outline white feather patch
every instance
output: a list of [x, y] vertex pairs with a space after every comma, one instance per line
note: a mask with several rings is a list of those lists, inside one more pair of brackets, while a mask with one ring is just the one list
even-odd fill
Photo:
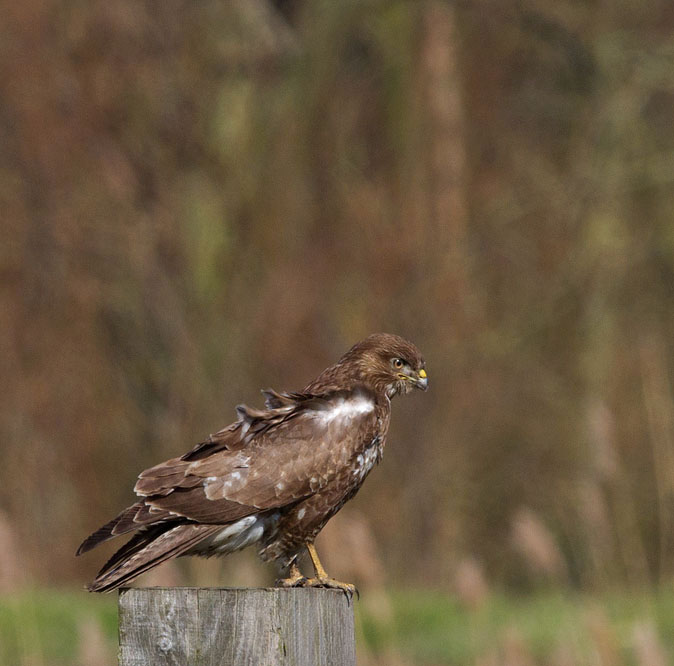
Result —
[[228, 541], [233, 537], [240, 535], [245, 530], [251, 527], [257, 520], [257, 516], [252, 515], [243, 518], [232, 524], [226, 527], [215, 535], [213, 536], [212, 543], [214, 546], [218, 546]]
[[352, 419], [371, 412], [374, 410], [374, 404], [371, 399], [361, 396], [348, 399], [343, 399], [338, 401], [334, 406], [329, 409], [315, 411], [315, 417], [326, 423], [338, 419]]
[[265, 530], [274, 520], [274, 516], [263, 517], [252, 515], [240, 519], [232, 524], [225, 527], [214, 535], [197, 544], [190, 550], [190, 554], [197, 554], [206, 556], [227, 554], [239, 550], [257, 542], [262, 538]]
[[366, 477], [378, 460], [381, 453], [380, 449], [377, 443], [373, 443], [361, 454], [358, 455], [356, 459], [354, 468], [352, 474], [361, 481]]

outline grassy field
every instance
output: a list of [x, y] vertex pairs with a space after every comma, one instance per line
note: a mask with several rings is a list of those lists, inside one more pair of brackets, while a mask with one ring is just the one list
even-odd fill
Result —
[[[357, 607], [359, 664], [383, 666], [431, 665], [528, 666], [537, 664], [555, 666], [666, 666], [674, 655], [674, 590], [663, 589], [650, 593], [617, 592], [597, 598], [552, 591], [524, 597], [493, 595], [471, 610], [449, 597], [429, 592], [397, 592], [374, 603], [367, 593]], [[95, 596], [73, 590], [36, 590], [0, 598], [0, 664], [10, 666], [111, 666], [116, 663], [116, 595]]]
[[493, 595], [476, 608], [469, 610], [447, 596], [429, 593], [394, 594], [392, 618], [387, 623], [378, 622], [366, 613], [361, 613], [364, 649], [372, 656], [393, 655], [400, 664], [509, 665], [548, 664], [552, 666], [590, 665], [615, 666], [619, 665], [662, 666], [669, 664], [674, 653], [674, 592], [661, 590], [656, 593], [629, 594], [624, 592], [606, 595], [601, 598], [550, 592], [524, 597]]
[[72, 666], [79, 664], [90, 666], [103, 666], [115, 664], [117, 637], [116, 595], [96, 596], [75, 590], [37, 589], [9, 596], [0, 597], [0, 665], [5, 666]]

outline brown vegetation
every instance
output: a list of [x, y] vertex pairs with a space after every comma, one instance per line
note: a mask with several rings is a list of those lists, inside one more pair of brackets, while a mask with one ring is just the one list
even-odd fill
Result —
[[[277, 2], [253, 1], [62, 3], [31, 1], [6, 5], [0, 30], [0, 221], [3, 241], [0, 250], [0, 447], [0, 510], [10, 520], [2, 535], [35, 581], [86, 580], [100, 561], [74, 561], [72, 552], [83, 536], [128, 503], [139, 470], [185, 449], [233, 419], [235, 403], [259, 403], [258, 388], [297, 389], [357, 339], [375, 330], [389, 330], [413, 339], [426, 354], [432, 391], [396, 406], [386, 458], [356, 500], [366, 517], [387, 577], [453, 589], [457, 566], [473, 560], [487, 583], [532, 584], [543, 574], [590, 587], [668, 579], [674, 567], [674, 415], [671, 389], [674, 264], [673, 14], [669, 3], [510, 1]], [[647, 654], [649, 629], [634, 632], [639, 653]], [[517, 634], [503, 648], [522, 664]]]

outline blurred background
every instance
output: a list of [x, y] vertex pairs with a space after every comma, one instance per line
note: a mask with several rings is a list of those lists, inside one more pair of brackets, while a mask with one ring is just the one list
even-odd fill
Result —
[[[81, 591], [115, 546], [74, 559], [80, 540], [131, 502], [137, 472], [185, 450], [234, 419], [234, 404], [261, 405], [260, 388], [299, 389], [359, 339], [375, 331], [397, 332], [416, 342], [426, 356], [432, 390], [396, 402], [384, 462], [317, 542], [330, 574], [358, 583], [358, 663], [397, 666], [416, 664], [660, 666], [674, 662], [674, 409], [672, 386], [674, 314], [674, 5], [669, 1], [599, 0], [224, 0], [94, 3], [27, 0], [3, 5], [0, 33], [0, 453], [0, 664], [115, 664], [115, 595], [96, 597]], [[178, 561], [151, 573], [138, 584], [269, 585], [276, 573], [248, 551], [217, 562]]]

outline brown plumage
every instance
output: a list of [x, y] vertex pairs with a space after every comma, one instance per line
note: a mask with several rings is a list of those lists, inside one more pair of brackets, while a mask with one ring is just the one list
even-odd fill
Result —
[[[336, 364], [328, 368], [299, 393], [264, 392], [267, 408], [258, 410], [242, 405], [237, 407], [238, 420], [213, 435], [179, 458], [170, 459], [141, 473], [134, 489], [140, 499], [86, 539], [78, 548], [79, 555], [116, 536], [134, 532], [133, 536], [104, 566], [88, 589], [105, 592], [124, 584], [169, 558], [184, 555], [223, 555], [255, 543], [264, 560], [276, 560], [290, 575], [279, 583], [286, 585], [323, 585], [353, 591], [353, 586], [328, 579], [319, 561], [312, 543], [324, 525], [357, 491], [372, 468], [381, 458], [390, 419], [390, 398], [415, 388], [428, 388], [424, 361], [416, 346], [393, 334], [374, 334], [352, 347]], [[307, 581], [294, 564], [303, 547], [308, 547], [317, 576]]]

